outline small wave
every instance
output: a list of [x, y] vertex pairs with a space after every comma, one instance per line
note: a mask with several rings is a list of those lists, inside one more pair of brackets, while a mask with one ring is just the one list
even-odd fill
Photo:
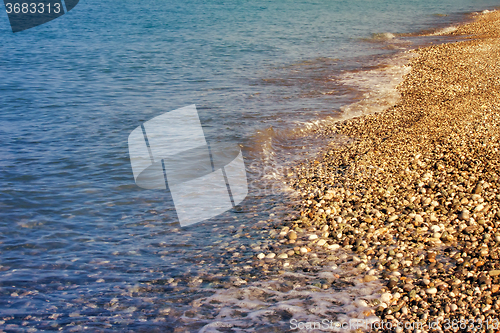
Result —
[[456, 31], [458, 28], [454, 26], [450, 26], [452, 27], [447, 27], [439, 30], [435, 32], [430, 34], [429, 36], [437, 36], [446, 35]]
[[394, 34], [387, 32], [383, 33], [376, 33], [372, 34], [372, 40], [378, 41], [383, 40], [381, 41], [390, 40], [396, 38], [396, 34], [395, 36]]
[[372, 33], [371, 37], [367, 38], [362, 38], [360, 39], [367, 42], [371, 42], [375, 43], [393, 41], [391, 42], [397, 41], [397, 39], [398, 35], [392, 33], [386, 32], [382, 33]]
[[341, 80], [343, 84], [355, 87], [364, 92], [361, 100], [357, 102], [341, 107], [343, 113], [342, 120], [376, 112], [380, 112], [396, 104], [400, 99], [400, 94], [396, 88], [403, 80], [405, 75], [409, 73], [411, 69], [407, 64], [411, 58], [415, 57], [415, 53], [407, 52], [390, 59], [390, 61], [373, 70], [354, 72], [344, 74]]

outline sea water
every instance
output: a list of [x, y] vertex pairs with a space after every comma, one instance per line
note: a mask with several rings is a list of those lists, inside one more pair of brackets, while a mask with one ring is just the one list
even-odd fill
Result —
[[[360, 286], [357, 280], [337, 291], [308, 290], [305, 281], [345, 274], [349, 268], [327, 267], [316, 274], [287, 273], [272, 279], [251, 270], [252, 282], [239, 279], [236, 263], [252, 265], [257, 251], [267, 249], [268, 226], [279, 225], [286, 214], [293, 214], [285, 188], [278, 185], [288, 163], [295, 163], [317, 153], [322, 143], [308, 137], [310, 130], [343, 118], [382, 110], [398, 101], [395, 87], [409, 70], [407, 50], [441, 36], [470, 12], [494, 8], [495, 0], [392, 1], [382, 0], [323, 0], [185, 1], [157, 0], [112, 2], [88, 0], [57, 20], [22, 32], [12, 34], [6, 14], [0, 15], [0, 328], [21, 331], [41, 330], [106, 331], [168, 331], [188, 325], [194, 330], [212, 331], [235, 328], [282, 327], [288, 319], [312, 320], [331, 315], [344, 319], [362, 312], [378, 286]], [[247, 199], [234, 210], [190, 227], [181, 228], [167, 191], [142, 189], [135, 185], [126, 142], [131, 131], [154, 116], [196, 103], [207, 141], [240, 145], [244, 155], [250, 189]], [[290, 292], [271, 288], [273, 279], [281, 283], [299, 279]], [[422, 30], [432, 30], [430, 38], [412, 35]], [[285, 307], [288, 314], [274, 318]]]

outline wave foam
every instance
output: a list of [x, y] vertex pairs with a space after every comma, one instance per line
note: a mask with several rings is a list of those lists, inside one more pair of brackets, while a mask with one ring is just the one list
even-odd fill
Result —
[[[284, 272], [277, 276], [273, 276], [264, 281], [255, 282], [243, 287], [218, 290], [212, 296], [198, 299], [192, 303], [194, 307], [215, 307], [216, 316], [207, 322], [203, 316], [190, 319], [194, 321], [204, 321], [208, 323], [199, 331], [205, 333], [220, 332], [220, 328], [230, 328], [235, 331], [249, 332], [269, 328], [271, 332], [279, 329], [289, 331], [292, 323], [303, 322], [301, 323], [341, 322], [345, 323], [358, 319], [374, 322], [381, 320], [374, 314], [372, 302], [379, 298], [382, 285], [379, 281], [364, 282], [347, 262], [340, 266], [323, 266], [321, 271], [313, 274], [309, 273]], [[333, 281], [334, 286], [325, 290], [313, 285], [319, 278], [323, 278]], [[347, 331], [344, 329], [330, 326], [327, 331]], [[285, 291], [280, 287], [287, 283], [291, 286]], [[183, 321], [190, 321], [187, 317]]]
[[450, 26], [439, 30], [429, 35], [430, 36], [437, 36], [446, 35], [451, 33], [457, 30], [458, 28], [454, 26]]

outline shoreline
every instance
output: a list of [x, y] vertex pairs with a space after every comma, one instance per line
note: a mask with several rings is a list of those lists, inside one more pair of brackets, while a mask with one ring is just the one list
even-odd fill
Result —
[[[346, 120], [319, 131], [320, 135], [334, 139], [321, 158], [295, 167], [297, 178], [288, 180], [290, 186], [302, 194], [303, 200], [297, 208], [302, 219], [287, 223], [286, 237], [305, 246], [295, 246], [295, 251], [306, 255], [314, 245], [324, 247], [328, 252], [343, 248], [357, 256], [366, 264], [357, 267], [359, 276], [385, 284], [381, 298], [371, 304], [382, 321], [406, 322], [463, 319], [497, 319], [496, 310], [500, 309], [500, 267], [497, 254], [500, 241], [500, 195], [495, 188], [500, 182], [495, 170], [499, 170], [498, 146], [500, 111], [498, 104], [500, 67], [494, 61], [500, 53], [500, 12], [489, 12], [474, 16], [473, 22], [460, 25], [449, 36], [465, 36], [467, 40], [446, 44], [433, 45], [415, 50], [419, 57], [410, 61], [411, 71], [398, 88], [403, 98], [397, 105], [383, 112]], [[348, 145], [337, 145], [336, 138], [345, 138], [351, 141]]]

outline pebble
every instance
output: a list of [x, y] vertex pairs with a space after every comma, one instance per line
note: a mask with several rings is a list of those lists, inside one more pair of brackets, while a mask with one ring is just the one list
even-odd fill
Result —
[[296, 232], [292, 230], [292, 232], [291, 230], [288, 234], [288, 239], [291, 240], [296, 240], [297, 238], [297, 234]]
[[267, 256], [263, 253], [261, 253], [257, 255], [257, 258], [259, 259], [263, 259]]
[[380, 297], [380, 301], [385, 303], [389, 303], [392, 298], [392, 294], [388, 293], [383, 293]]
[[469, 220], [470, 218], [470, 212], [466, 209], [465, 209], [461, 211], [458, 217], [459, 219], [464, 220]]
[[367, 265], [364, 263], [360, 263], [357, 267], [357, 268], [362, 270], [366, 269]]
[[375, 281], [378, 279], [376, 276], [370, 275], [365, 275], [363, 279], [365, 283], [366, 282], [370, 282]]
[[433, 287], [429, 288], [426, 290], [426, 294], [427, 293], [432, 295], [437, 293], [437, 288]]
[[393, 215], [388, 218], [388, 222], [392, 222], [398, 219], [399, 216], [397, 215]]
[[424, 221], [423, 217], [421, 215], [417, 214], [414, 217], [415, 222], [419, 223], [423, 223]]
[[314, 240], [318, 238], [319, 237], [315, 234], [311, 234], [309, 237], [309, 240]]
[[266, 255], [267, 260], [268, 259], [272, 259], [276, 257], [276, 254], [274, 253], [270, 253]]
[[500, 270], [490, 270], [489, 273], [489, 275], [493, 277], [495, 276], [499, 276], [500, 274]]
[[326, 244], [328, 242], [324, 239], [320, 239], [317, 243], [318, 246], [322, 246]]
[[430, 228], [432, 232], [437, 233], [438, 233], [442, 230], [441, 229], [438, 225], [432, 225]]

